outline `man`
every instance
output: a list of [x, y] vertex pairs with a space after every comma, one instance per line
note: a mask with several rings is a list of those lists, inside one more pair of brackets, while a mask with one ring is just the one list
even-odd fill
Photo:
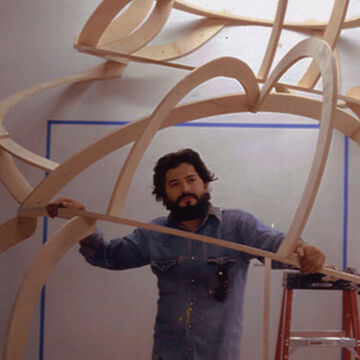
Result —
[[[110, 269], [119, 270], [149, 265], [158, 279], [159, 295], [152, 360], [238, 360], [240, 355], [240, 341], [242, 329], [242, 310], [247, 271], [252, 255], [213, 245], [142, 229], [136, 229], [131, 235], [105, 242], [100, 231], [81, 241], [80, 251], [90, 264]], [[152, 223], [198, 233], [274, 252], [277, 251], [285, 235], [265, 225], [246, 211], [234, 209], [220, 209], [210, 204], [209, 183], [215, 179], [196, 152], [190, 149], [186, 149], [168, 154], [159, 159], [154, 169], [153, 192], [157, 201], [161, 201], [170, 212], [169, 216], [155, 219]], [[303, 243], [296, 249], [303, 271], [318, 272], [324, 264], [325, 256], [316, 247]], [[68, 199], [60, 199], [48, 206], [49, 216], [56, 216], [57, 206], [82, 209], [83, 206]], [[274, 262], [273, 267], [283, 268], [287, 265]]]

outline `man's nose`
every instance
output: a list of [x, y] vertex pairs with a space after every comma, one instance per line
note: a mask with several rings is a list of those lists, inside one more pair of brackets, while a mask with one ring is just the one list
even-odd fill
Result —
[[188, 184], [185, 182], [182, 184], [182, 192], [184, 193], [188, 193], [190, 192], [190, 188]]

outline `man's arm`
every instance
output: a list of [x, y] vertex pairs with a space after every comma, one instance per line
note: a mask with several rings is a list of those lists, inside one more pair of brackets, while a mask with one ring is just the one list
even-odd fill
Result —
[[[133, 233], [125, 237], [112, 240], [109, 242], [105, 241], [103, 234], [98, 228], [94, 233], [80, 241], [80, 247], [79, 251], [90, 264], [108, 269], [119, 270], [143, 266], [149, 263], [150, 255], [146, 232], [140, 229], [136, 229]], [[85, 210], [84, 205], [70, 198], [59, 198], [47, 205], [47, 212], [51, 218], [55, 218], [58, 213], [58, 208], [63, 208], [81, 210]]]
[[[266, 225], [251, 214], [243, 211], [240, 225], [242, 235], [243, 233], [243, 238], [249, 240], [244, 244], [251, 246], [270, 251], [277, 252], [278, 249], [286, 235]], [[320, 272], [320, 271], [325, 263], [325, 256], [317, 247], [301, 241], [295, 251], [299, 259], [301, 271], [312, 273]]]

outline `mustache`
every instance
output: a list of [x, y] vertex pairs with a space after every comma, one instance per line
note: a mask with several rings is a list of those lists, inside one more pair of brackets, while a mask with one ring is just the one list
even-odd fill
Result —
[[183, 198], [184, 199], [186, 197], [192, 197], [199, 201], [199, 197], [195, 194], [191, 193], [188, 193], [180, 195], [176, 201], [177, 204], [179, 204]]

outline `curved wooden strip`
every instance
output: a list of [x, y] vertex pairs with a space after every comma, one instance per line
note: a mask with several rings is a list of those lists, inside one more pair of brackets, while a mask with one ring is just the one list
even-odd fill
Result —
[[265, 258], [264, 279], [264, 313], [263, 318], [264, 316], [263, 329], [263, 360], [269, 360], [270, 340], [270, 308], [271, 286], [271, 274], [272, 260], [268, 258]]
[[226, 24], [224, 21], [217, 19], [210, 19], [206, 18], [199, 21], [195, 28], [189, 36], [182, 38], [170, 43], [154, 46], [145, 47], [132, 54], [133, 55], [158, 61], [171, 60], [187, 55], [207, 42], [223, 29]]
[[[343, 23], [344, 23], [349, 3], [349, 0], [336, 0], [334, 4], [332, 13], [324, 34], [323, 39], [334, 49], [342, 28]], [[319, 80], [320, 74], [319, 68], [316, 62], [314, 60], [310, 65], [307, 71], [299, 82], [299, 86], [313, 88]]]
[[[54, 87], [71, 83], [81, 82], [85, 81], [117, 77], [121, 75], [125, 67], [125, 65], [112, 62], [106, 62], [106, 63], [95, 66], [79, 74], [68, 76], [37, 84], [28, 88], [26, 88], [7, 97], [0, 102], [0, 133], [7, 133], [3, 125], [4, 118], [9, 111], [16, 105], [27, 98], [46, 90]], [[31, 164], [32, 165], [44, 170], [51, 171], [57, 166], [57, 163], [51, 161], [26, 149], [9, 138], [3, 136], [0, 140], [0, 147], [22, 160]]]
[[103, 0], [101, 4], [97, 7], [88, 20], [82, 30], [75, 42], [75, 44], [91, 46], [96, 47], [103, 34], [116, 16], [131, 0], [119, 0], [115, 1], [111, 0]]
[[21, 160], [40, 169], [47, 171], [53, 171], [58, 165], [57, 163], [44, 157], [33, 152], [25, 148], [14, 141], [10, 138], [0, 139], [0, 148], [11, 154]]
[[[148, 58], [136, 55], [136, 53], [130, 54], [121, 53], [117, 52], [105, 51], [95, 48], [84, 46], [74, 46], [80, 51], [86, 53], [92, 54], [106, 59], [110, 59], [113, 55], [114, 59], [123, 57], [122, 61], [126, 59], [137, 62], [148, 63], [176, 68], [184, 70], [192, 71], [196, 69], [196, 67], [182, 64], [167, 62], [168, 61], [157, 60], [153, 58]], [[311, 94], [322, 95], [322, 91], [312, 88], [306, 88], [302, 86], [296, 85], [289, 83], [277, 82], [276, 86], [280, 88], [285, 90], [289, 89]], [[338, 100], [342, 100], [347, 104], [360, 104], [360, 99], [358, 99], [344, 95], [338, 94]], [[263, 84], [264, 80], [259, 78], [258, 81]], [[337, 67], [339, 66], [337, 58]], [[0, 139], [1, 137], [1, 128], [0, 130]], [[7, 133], [5, 132], [4, 137]]]
[[[354, 99], [358, 99], [360, 101], [360, 85], [349, 90], [347, 93], [348, 96]], [[360, 102], [357, 104], [353, 104], [355, 103], [350, 104], [348, 102], [347, 105], [358, 117], [360, 120]], [[355, 139], [357, 140], [355, 141], [360, 141], [360, 127], [357, 131], [352, 134], [352, 138]]]
[[[235, 250], [248, 253], [252, 255], [271, 259], [277, 261], [283, 262], [287, 264], [299, 267], [300, 265], [296, 254], [293, 254], [289, 257], [285, 257], [275, 253], [260, 249], [220, 239], [173, 228], [139, 221], [135, 220], [107, 215], [99, 213], [81, 210], [63, 209], [58, 209], [58, 216], [65, 219], [76, 216], [82, 218], [86, 218], [96, 220], [106, 221], [154, 231], [175, 236], [179, 238], [186, 238]], [[360, 276], [329, 268], [325, 266], [320, 273], [322, 273], [333, 276], [336, 278], [347, 280], [360, 284]], [[41, 217], [47, 214], [46, 209], [42, 207], [43, 208], [35, 208], [25, 209], [19, 212], [20, 216], [35, 217]]]
[[[360, 100], [360, 86], [356, 86], [349, 90], [346, 95], [352, 98]], [[360, 117], [360, 103], [358, 104], [353, 104], [347, 103], [348, 107], [359, 117]]]
[[[23, 203], [21, 208], [28, 208], [44, 206], [64, 187], [74, 178], [91, 165], [112, 152], [134, 141], [138, 136], [139, 132], [143, 132], [151, 118], [147, 117], [128, 124], [96, 141], [61, 164], [40, 183]], [[173, 109], [164, 123], [163, 128], [190, 121], [207, 117], [240, 112], [249, 111], [249, 104], [246, 94], [233, 94], [185, 104]], [[298, 115], [320, 120], [321, 116], [322, 103], [317, 100], [296, 95], [282, 94], [269, 94], [262, 106], [261, 111], [276, 112]], [[353, 138], [360, 130], [360, 120], [342, 109], [336, 109], [336, 120], [335, 125], [337, 129], [355, 141], [360, 147], [360, 139]]]
[[38, 222], [36, 218], [26, 217], [16, 217], [0, 225], [0, 254], [4, 252], [13, 246], [28, 238], [33, 235], [37, 227]]
[[153, 4], [154, 0], [133, 0], [129, 6], [123, 13], [111, 22], [104, 32], [100, 39], [98, 43], [99, 46], [106, 46], [110, 45], [114, 41], [116, 41], [120, 38], [126, 36], [139, 26], [146, 17], [151, 9]]
[[162, 29], [170, 14], [171, 10], [173, 6], [174, 0], [160, 0], [162, 1], [157, 1], [156, 5], [146, 22], [140, 26], [137, 30], [128, 36], [121, 38], [107, 46], [98, 46], [96, 47], [102, 50], [109, 50], [117, 52], [117, 51], [125, 53], [132, 53], [141, 48], [151, 41]]
[[[265, 26], [271, 27], [275, 24], [272, 20], [260, 19], [240, 16], [231, 14], [225, 11], [212, 11], [204, 8], [189, 4], [187, 2], [180, 0], [175, 0], [174, 9], [190, 13], [201, 16], [222, 19], [228, 21], [232, 25], [242, 25]], [[329, 22], [307, 21], [305, 22], [285, 22], [283, 28], [286, 29], [295, 31], [311, 33], [316, 32], [324, 32]], [[345, 19], [342, 29], [348, 29], [358, 27], [360, 26], [360, 17]]]
[[[0, 150], [0, 179], [9, 192], [14, 198], [18, 203], [22, 203], [29, 195], [33, 189], [23, 175], [19, 170], [15, 164], [12, 158], [8, 153], [1, 149]], [[1, 139], [0, 142], [1, 145]]]
[[183, 97], [199, 85], [210, 79], [217, 77], [226, 77], [236, 79], [244, 88], [247, 95], [250, 106], [253, 106], [259, 94], [259, 87], [255, 76], [247, 64], [235, 58], [229, 57], [223, 57], [211, 61], [200, 67], [180, 81], [165, 97], [160, 103], [153, 113], [150, 121], [144, 130], [137, 139], [131, 149], [124, 164], [114, 188], [109, 204], [107, 212], [110, 215], [120, 215], [133, 177], [146, 149], [161, 126], [171, 111]]
[[311, 168], [303, 194], [287, 235], [280, 248], [278, 253], [288, 257], [293, 253], [305, 226], [317, 194], [326, 162], [331, 141], [331, 137], [334, 126], [337, 92], [337, 73], [336, 64], [330, 46], [323, 40], [315, 38], [311, 38], [301, 42], [297, 45], [283, 58], [261, 90], [258, 105], [260, 107], [263, 100], [267, 95], [270, 90], [276, 83], [277, 79], [281, 76], [297, 61], [305, 57], [312, 57], [319, 65], [323, 80], [323, 102], [319, 135]]
[[105, 50], [98, 48], [94, 48], [86, 46], [80, 45], [76, 45], [75, 48], [81, 52], [97, 56], [106, 59], [111, 59], [115, 61], [123, 62], [125, 60], [129, 60], [138, 62], [143, 63], [148, 63], [170, 67], [179, 69], [192, 71], [196, 67], [182, 64], [172, 63], [166, 61], [156, 60], [150, 58], [146, 58], [131, 54], [122, 53], [114, 51], [109, 50]]
[[33, 312], [36, 304], [41, 293], [42, 288], [56, 264], [74, 244], [91, 234], [95, 228], [95, 219], [77, 217], [66, 223], [40, 250], [27, 272], [17, 295], [13, 308], [9, 324], [7, 339], [4, 352], [4, 360], [21, 360], [25, 359], [25, 355], [26, 343]]
[[278, 46], [281, 33], [283, 26], [285, 16], [288, 2], [288, 0], [279, 0], [278, 5], [273, 27], [264, 57], [257, 77], [262, 80], [267, 78]]

